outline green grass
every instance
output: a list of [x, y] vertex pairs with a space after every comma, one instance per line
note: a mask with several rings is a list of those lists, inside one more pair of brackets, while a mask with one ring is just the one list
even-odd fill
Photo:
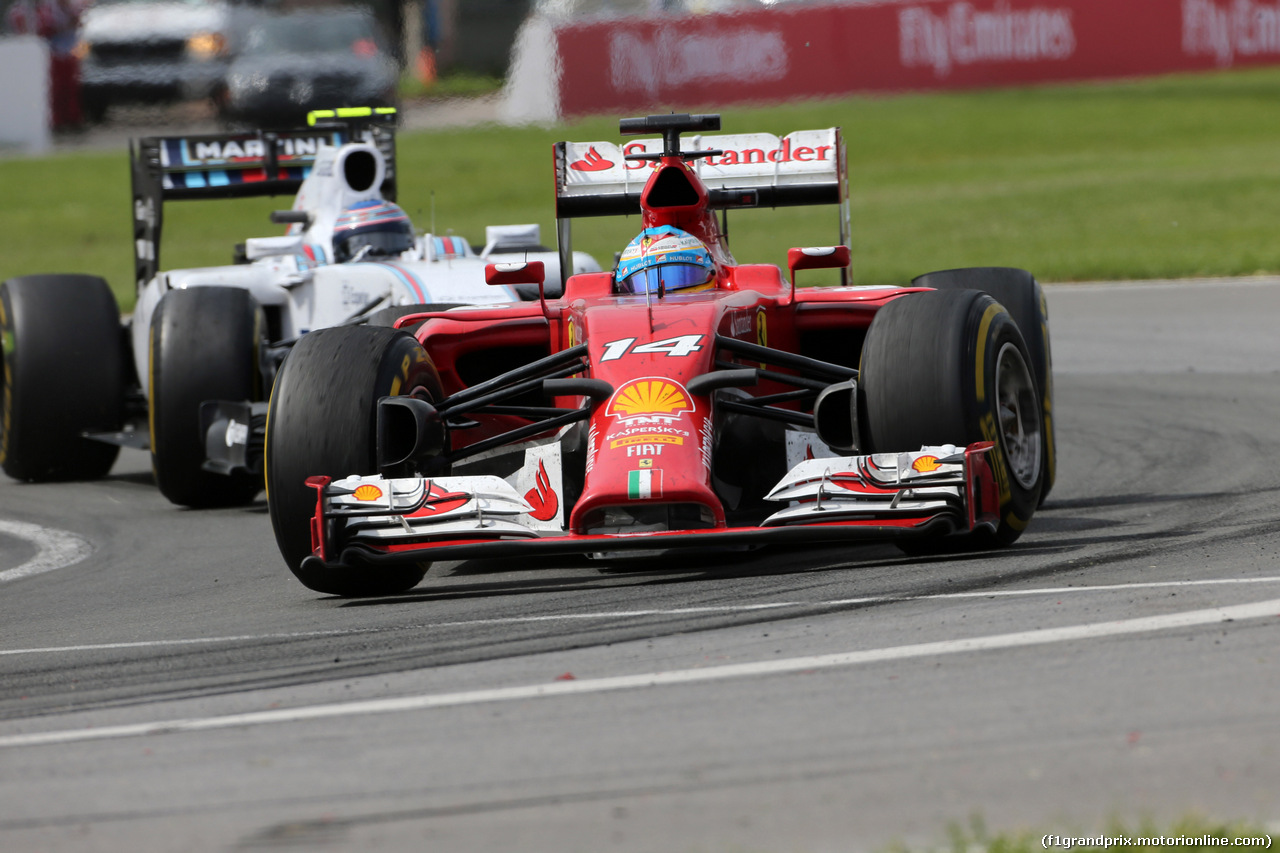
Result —
[[430, 83], [425, 84], [418, 80], [415, 74], [408, 73], [403, 76], [399, 85], [399, 94], [404, 99], [428, 98], [445, 98], [468, 97], [497, 93], [503, 87], [503, 80], [497, 77], [467, 72], [452, 72], [440, 76]]
[[[993, 833], [989, 831], [982, 819], [975, 816], [966, 827], [958, 824], [949, 827], [947, 843], [931, 849], [929, 853], [1042, 853], [1046, 850], [1079, 853], [1122, 850], [1142, 853], [1175, 850], [1191, 853], [1224, 853], [1229, 850], [1266, 850], [1270, 846], [1264, 843], [1245, 846], [1194, 842], [1222, 839], [1249, 839], [1252, 843], [1267, 836], [1264, 829], [1244, 821], [1215, 821], [1191, 814], [1164, 826], [1148, 819], [1132, 824], [1117, 820], [1110, 821], [1105, 829], [1085, 831], [1077, 829], [1043, 829]], [[885, 853], [915, 853], [912, 848], [902, 845], [893, 845]], [[1158, 840], [1164, 838], [1179, 841], [1163, 844], [1138, 844], [1138, 840]], [[1113, 841], [1122, 837], [1134, 843], [1127, 845]], [[1073, 840], [1081, 843], [1069, 844]]]
[[[848, 143], [855, 280], [862, 283], [901, 283], [930, 269], [989, 264], [1026, 267], [1044, 281], [1249, 274], [1280, 270], [1280, 110], [1280, 68], [1099, 84], [810, 102], [771, 108], [723, 110], [723, 132], [772, 131], [842, 125]], [[400, 135], [401, 203], [424, 229], [432, 223], [480, 243], [486, 223], [540, 222], [547, 242], [554, 236], [550, 143], [562, 139], [617, 140], [616, 115], [559, 127], [477, 128]], [[106, 276], [128, 309], [132, 296], [127, 156], [120, 152], [0, 160], [0, 277], [48, 271], [94, 272]], [[166, 268], [228, 263], [233, 244], [249, 236], [277, 233], [266, 214], [289, 200], [256, 199], [239, 202], [174, 203], [167, 207], [162, 262]], [[749, 211], [730, 215], [731, 243], [740, 261], [784, 263], [786, 247], [834, 242], [834, 208], [795, 208], [783, 211]], [[606, 265], [639, 228], [638, 217], [581, 221], [575, 225], [575, 247], [592, 252]], [[672, 109], [698, 111], [699, 105], [671, 104]]]

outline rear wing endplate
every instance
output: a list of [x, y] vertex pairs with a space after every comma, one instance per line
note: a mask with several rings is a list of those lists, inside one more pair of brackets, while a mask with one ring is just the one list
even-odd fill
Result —
[[[686, 151], [716, 150], [723, 153], [687, 161], [688, 166], [710, 190], [710, 207], [718, 210], [818, 205], [839, 205], [839, 244], [849, 245], [849, 218], [846, 152], [841, 128], [795, 131], [782, 138], [767, 133], [699, 135], [687, 134], [680, 139]], [[608, 142], [561, 142], [554, 145], [557, 216], [562, 268], [571, 249], [569, 220], [582, 217], [639, 214], [640, 196], [654, 166], [652, 162], [626, 159], [627, 155], [663, 153], [664, 140], [658, 137], [618, 143]]]
[[301, 187], [322, 145], [337, 146], [356, 139], [378, 145], [386, 160], [386, 176], [381, 190], [384, 198], [394, 201], [396, 184], [394, 127], [390, 122], [371, 124], [367, 118], [362, 121], [340, 121], [297, 130], [255, 131], [173, 137], [146, 137], [130, 142], [135, 272], [136, 285], [141, 287], [158, 273], [164, 202], [178, 200], [221, 199], [294, 194]]

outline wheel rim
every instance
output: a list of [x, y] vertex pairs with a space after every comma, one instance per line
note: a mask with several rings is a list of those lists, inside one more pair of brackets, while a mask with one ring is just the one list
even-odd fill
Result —
[[1040, 474], [1041, 466], [1042, 426], [1035, 388], [1025, 361], [1015, 345], [1007, 342], [999, 351], [996, 370], [996, 398], [1003, 451], [1011, 473], [1020, 486], [1025, 489], [1033, 488]]

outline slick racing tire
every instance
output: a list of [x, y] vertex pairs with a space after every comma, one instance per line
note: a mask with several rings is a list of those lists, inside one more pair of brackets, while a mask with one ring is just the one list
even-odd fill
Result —
[[252, 401], [263, 399], [259, 354], [265, 322], [261, 309], [248, 291], [230, 287], [198, 287], [171, 291], [162, 298], [152, 318], [149, 349], [149, 408], [152, 470], [162, 494], [173, 503], [196, 508], [235, 506], [250, 503], [262, 488], [262, 474], [238, 472], [230, 476], [205, 470], [206, 440], [201, 427], [200, 411], [202, 402], [213, 400]]
[[10, 279], [0, 285], [0, 325], [3, 335], [3, 413], [0, 422], [0, 461], [6, 474], [20, 481], [90, 480], [106, 476], [117, 458], [119, 447], [83, 437], [86, 432], [114, 432], [122, 427], [126, 369], [124, 340], [117, 303], [104, 279], [85, 275], [34, 275]]
[[1041, 402], [1044, 441], [1043, 445], [1044, 483], [1039, 500], [1042, 506], [1056, 479], [1056, 446], [1054, 430], [1052, 362], [1047, 304], [1042, 287], [1030, 273], [1022, 269], [1002, 267], [979, 267], [938, 271], [919, 276], [912, 282], [913, 286], [932, 287], [938, 289], [974, 289], [986, 292], [1005, 307], [1018, 325], [1028, 349]]
[[376, 411], [379, 398], [424, 391], [433, 401], [443, 399], [438, 376], [423, 347], [408, 333], [384, 327], [352, 326], [322, 330], [306, 334], [288, 355], [276, 378], [269, 406], [265, 454], [269, 512], [279, 549], [290, 570], [307, 587], [317, 592], [347, 597], [387, 595], [408, 591], [422, 580], [430, 563], [372, 569], [315, 567], [302, 561], [312, 553], [311, 521], [316, 512], [317, 492], [306, 484], [307, 477], [325, 475], [335, 478], [376, 473]]
[[901, 296], [879, 310], [869, 328], [862, 353], [860, 385], [863, 396], [865, 450], [872, 453], [914, 451], [925, 445], [951, 444], [961, 447], [983, 440], [996, 443], [990, 458], [999, 493], [999, 523], [994, 535], [982, 530], [965, 539], [972, 548], [1011, 544], [1020, 536], [1037, 508], [1044, 480], [1042, 418], [1029, 353], [1016, 323], [1004, 307], [987, 294], [976, 290], [940, 290]]

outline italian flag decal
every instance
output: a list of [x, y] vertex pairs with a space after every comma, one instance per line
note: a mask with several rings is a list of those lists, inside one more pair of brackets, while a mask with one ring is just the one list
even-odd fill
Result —
[[658, 469], [631, 470], [628, 475], [628, 498], [634, 500], [644, 499], [662, 495], [662, 471]]

